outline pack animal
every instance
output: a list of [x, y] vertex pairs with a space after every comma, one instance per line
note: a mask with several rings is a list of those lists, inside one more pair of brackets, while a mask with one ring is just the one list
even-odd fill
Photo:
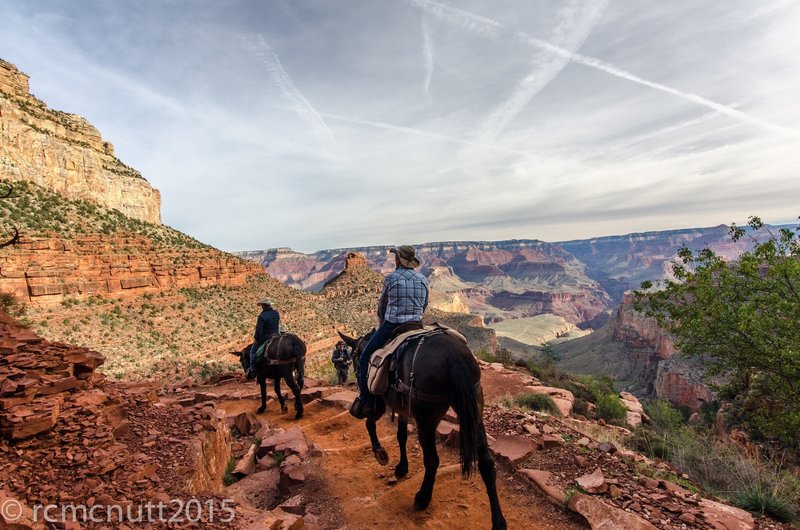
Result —
[[[409, 418], [415, 418], [425, 469], [422, 484], [414, 499], [414, 510], [423, 510], [430, 504], [437, 470], [440, 462], [436, 447], [436, 428], [451, 405], [456, 412], [460, 425], [460, 460], [462, 473], [466, 478], [473, 472], [476, 464], [487, 490], [490, 505], [493, 530], [505, 530], [507, 526], [501, 509], [496, 487], [496, 472], [493, 458], [490, 453], [482, 417], [483, 395], [480, 383], [480, 369], [473, 355], [463, 342], [443, 331], [427, 336], [423, 341], [409, 344], [404, 355], [397, 362], [396, 379], [383, 396], [379, 397], [375, 414], [365, 420], [375, 458], [382, 465], [388, 464], [388, 455], [378, 439], [376, 421], [385, 413], [387, 404], [398, 414], [397, 438], [400, 450], [400, 460], [393, 472], [398, 479], [408, 474], [407, 443]], [[359, 338], [352, 338], [340, 333], [343, 340], [359, 355], [371, 337], [372, 332]]]
[[[283, 379], [294, 395], [295, 401], [295, 419], [301, 419], [304, 411], [301, 396], [301, 390], [304, 385], [304, 373], [306, 350], [306, 345], [297, 335], [287, 333], [275, 337], [268, 342], [264, 354], [265, 362], [256, 364], [255, 369], [257, 382], [260, 388], [261, 405], [257, 412], [262, 414], [266, 409], [266, 379], [274, 380], [274, 390], [280, 404], [282, 413], [288, 412], [288, 408], [281, 392], [280, 383]], [[238, 357], [245, 373], [250, 367], [250, 353], [251, 343], [239, 352], [230, 352]]]

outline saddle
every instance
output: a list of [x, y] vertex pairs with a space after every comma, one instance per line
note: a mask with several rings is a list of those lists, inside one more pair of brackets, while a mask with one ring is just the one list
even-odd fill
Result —
[[412, 392], [413, 382], [403, 382], [396, 374], [401, 359], [405, 352], [414, 349], [414, 355], [426, 338], [445, 333], [450, 335], [467, 344], [466, 338], [456, 330], [437, 323], [423, 327], [417, 324], [413, 329], [401, 330], [386, 344], [371, 355], [368, 369], [367, 384], [369, 392], [376, 395], [382, 395], [388, 391], [390, 386], [390, 379], [396, 381], [395, 390], [408, 395]]
[[[281, 331], [278, 335], [274, 335], [262, 344], [256, 351], [254, 357], [254, 363], [256, 366], [264, 364], [270, 365], [279, 364], [288, 364], [296, 361], [295, 359], [285, 360], [280, 359], [278, 355], [280, 348], [280, 341], [290, 333]], [[277, 340], [278, 342], [278, 346], [271, 353], [270, 346]]]

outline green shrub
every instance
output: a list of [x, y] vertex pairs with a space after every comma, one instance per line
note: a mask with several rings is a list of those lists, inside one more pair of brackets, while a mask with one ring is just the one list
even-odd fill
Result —
[[474, 353], [477, 358], [486, 362], [494, 362], [494, 357], [492, 354], [485, 350], [479, 350]]
[[657, 432], [662, 434], [674, 432], [680, 429], [684, 424], [684, 417], [682, 413], [673, 407], [666, 400], [652, 400], [644, 403], [643, 406], [647, 415], [651, 420], [652, 426]]
[[561, 414], [558, 408], [552, 398], [548, 394], [519, 393], [514, 399], [515, 404], [522, 408], [525, 408], [536, 411], [542, 411], [550, 413], [554, 415], [560, 416]]
[[771, 488], [765, 488], [760, 485], [756, 485], [747, 487], [734, 495], [731, 500], [737, 506], [759, 515], [766, 515], [781, 522], [792, 522], [797, 520], [797, 516], [792, 506], [791, 500], [778, 494]]
[[604, 394], [599, 397], [596, 402], [597, 409], [596, 412], [598, 417], [607, 421], [625, 418], [627, 410], [619, 397], [615, 394]]
[[233, 475], [233, 471], [235, 468], [237, 463], [237, 459], [233, 456], [229, 461], [226, 467], [223, 477], [223, 483], [225, 486], [229, 486], [236, 482], [237, 478]]

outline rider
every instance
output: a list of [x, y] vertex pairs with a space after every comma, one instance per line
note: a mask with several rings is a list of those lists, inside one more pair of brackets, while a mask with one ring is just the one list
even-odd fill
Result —
[[336, 346], [332, 354], [331, 360], [335, 367], [337, 372], [338, 384], [344, 384], [347, 379], [347, 373], [349, 368], [350, 356], [351, 353], [349, 348], [347, 348], [343, 340], [339, 340], [336, 344]]
[[385, 278], [382, 292], [378, 307], [378, 316], [381, 324], [361, 353], [359, 360], [358, 379], [360, 394], [349, 411], [356, 418], [361, 419], [372, 416], [375, 409], [375, 397], [367, 390], [367, 375], [370, 356], [387, 342], [399, 326], [411, 322], [421, 322], [423, 313], [427, 307], [429, 292], [428, 282], [425, 276], [414, 270], [420, 263], [416, 257], [414, 248], [409, 245], [390, 249], [395, 255], [396, 270]]
[[261, 312], [258, 317], [254, 335], [254, 341], [250, 351], [250, 362], [246, 378], [251, 379], [255, 378], [255, 352], [259, 347], [273, 337], [280, 334], [280, 315], [273, 307], [272, 301], [268, 298], [264, 298], [257, 303], [261, 306]]

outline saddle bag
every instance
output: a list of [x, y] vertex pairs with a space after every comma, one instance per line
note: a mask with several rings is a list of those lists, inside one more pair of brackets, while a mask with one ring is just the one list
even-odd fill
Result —
[[389, 349], [379, 349], [372, 355], [369, 363], [367, 379], [367, 384], [369, 392], [375, 395], [382, 395], [388, 390], [391, 359], [394, 352]]

